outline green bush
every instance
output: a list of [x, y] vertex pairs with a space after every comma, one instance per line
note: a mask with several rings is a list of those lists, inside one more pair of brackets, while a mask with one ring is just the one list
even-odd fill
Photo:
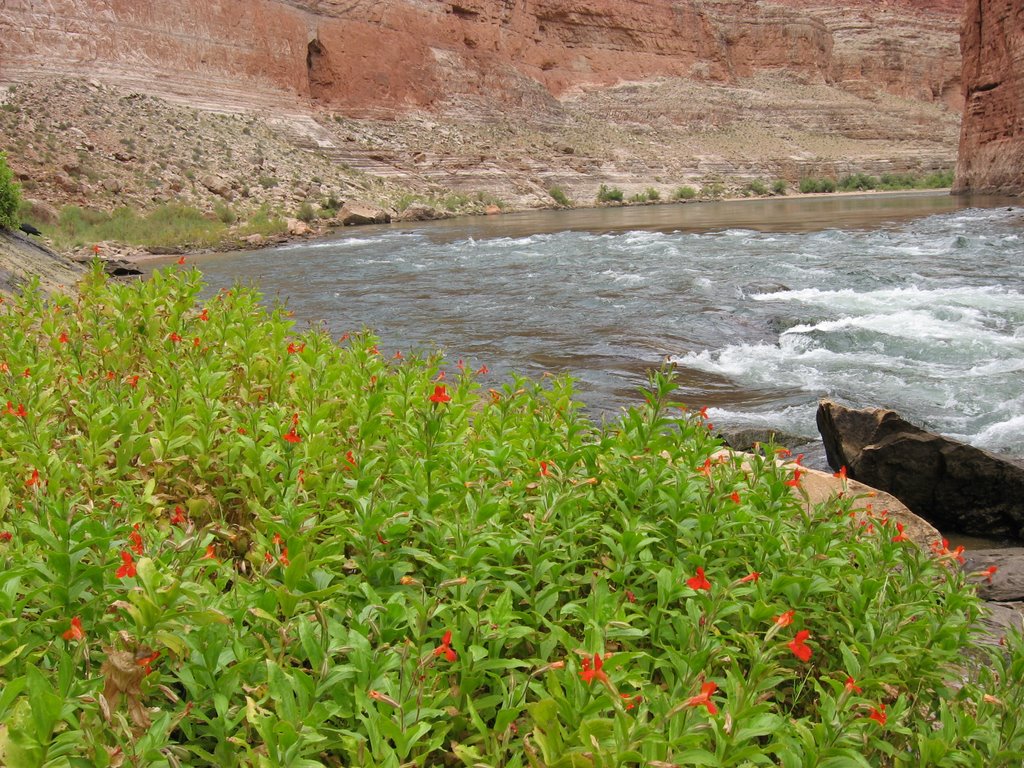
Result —
[[876, 189], [880, 183], [878, 178], [861, 173], [857, 173], [842, 177], [838, 184], [838, 188], [844, 191], [860, 191]]
[[697, 191], [694, 187], [685, 185], [676, 189], [673, 196], [679, 200], [691, 200], [697, 197]]
[[836, 182], [832, 179], [826, 178], [803, 177], [799, 183], [799, 189], [801, 193], [832, 193], [836, 191]]
[[622, 190], [616, 187], [608, 188], [605, 184], [601, 184], [596, 198], [598, 202], [622, 202], [623, 200], [624, 194]]
[[782, 179], [777, 179], [772, 182], [771, 189], [773, 194], [778, 195], [785, 195], [788, 186], [786, 181]]
[[882, 510], [853, 512], [849, 496], [809, 505], [797, 462], [780, 463], [772, 450], [743, 459], [724, 454], [700, 412], [680, 408], [671, 376], [656, 373], [639, 404], [606, 425], [587, 420], [567, 378], [486, 384], [435, 355], [398, 359], [367, 334], [335, 344], [323, 329], [298, 333], [283, 307], [266, 310], [253, 290], [237, 287], [211, 296], [195, 270], [172, 268], [131, 286], [107, 283], [97, 267], [74, 300], [30, 291], [0, 307], [1, 402], [10, 401], [0, 420], [0, 663], [0, 765], [110, 765], [112, 754], [129, 754], [132, 765], [255, 768], [275, 766], [804, 766], [1019, 765], [1024, 745], [1024, 652], [1018, 635], [992, 650], [974, 643], [980, 603], [945, 545], [925, 552], [908, 541]]
[[6, 154], [0, 151], [0, 228], [15, 230], [19, 227], [18, 213], [21, 201], [20, 186], [15, 182], [13, 174], [7, 163]]
[[561, 207], [571, 207], [572, 205], [571, 200], [562, 188], [558, 186], [553, 186], [548, 191], [549, 194], [554, 201]]
[[652, 187], [648, 187], [644, 193], [647, 200], [653, 202], [660, 200], [661, 195], [657, 189]]
[[952, 186], [955, 174], [952, 169], [947, 169], [930, 173], [921, 180], [921, 187], [927, 189], [933, 189], [948, 188]]
[[757, 196], [763, 196], [768, 194], [768, 187], [761, 179], [755, 179], [747, 184], [746, 189], [750, 194]]

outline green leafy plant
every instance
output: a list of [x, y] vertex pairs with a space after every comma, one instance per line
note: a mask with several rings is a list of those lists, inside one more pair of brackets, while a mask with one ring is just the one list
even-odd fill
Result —
[[746, 187], [747, 193], [757, 196], [763, 196], [768, 194], [768, 187], [765, 182], [759, 179], [756, 179], [749, 182]]
[[836, 183], [833, 179], [827, 178], [803, 177], [799, 183], [799, 188], [800, 192], [805, 194], [812, 193], [832, 193], [836, 191]]
[[609, 188], [606, 184], [601, 184], [598, 191], [596, 198], [598, 202], [623, 202], [624, 194], [622, 190], [616, 187]]
[[694, 187], [685, 185], [676, 189], [673, 195], [677, 200], [691, 200], [697, 197], [697, 191]]
[[20, 187], [14, 179], [13, 173], [7, 163], [6, 153], [0, 152], [0, 228], [15, 230], [19, 227], [18, 213], [21, 200]]
[[198, 272], [181, 263], [133, 285], [109, 284], [96, 266], [75, 298], [27, 292], [0, 305], [0, 560], [0, 763], [8, 765], [383, 766], [898, 765], [1019, 765], [1023, 751], [1024, 653], [1019, 636], [991, 652], [973, 643], [980, 605], [946, 545], [920, 550], [879, 510], [855, 513], [847, 495], [812, 506], [802, 494], [802, 468], [768, 447], [746, 458], [722, 452], [704, 411], [679, 404], [671, 372], [654, 372], [637, 405], [605, 425], [586, 419], [568, 378], [494, 380], [484, 364], [388, 351], [369, 333], [332, 339], [321, 329], [299, 330], [284, 307], [266, 308], [252, 289], [205, 291]]
[[787, 182], [783, 179], [777, 179], [772, 182], [771, 188], [774, 195], [785, 195], [787, 188]]

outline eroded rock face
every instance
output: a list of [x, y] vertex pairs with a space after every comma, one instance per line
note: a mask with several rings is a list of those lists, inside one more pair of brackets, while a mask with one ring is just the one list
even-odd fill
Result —
[[1024, 5], [1018, 0], [967, 0], [962, 27], [962, 75], [965, 100], [954, 192], [983, 192], [1024, 195]]
[[93, 73], [146, 92], [181, 94], [215, 103], [280, 104], [285, 96], [353, 110], [402, 110], [442, 106], [453, 97], [483, 97], [491, 104], [554, 109], [554, 101], [577, 88], [662, 77], [723, 81], [779, 69], [801, 72], [813, 80], [932, 101], [959, 100], [959, 57], [956, 48], [956, 21], [961, 0], [859, 0], [838, 4], [817, 0], [719, 0], [537, 0], [528, 4], [496, 0], [344, 0], [226, 0], [216, 3], [179, 0], [159, 4], [126, 0], [9, 0], [0, 7], [0, 53], [9, 72]]
[[816, 418], [830, 465], [836, 469], [846, 465], [850, 477], [894, 495], [915, 513], [922, 516], [941, 530], [985, 537], [1024, 540], [1024, 466], [962, 443], [926, 432], [908, 423], [893, 411], [882, 409], [851, 409], [829, 400], [821, 400]]

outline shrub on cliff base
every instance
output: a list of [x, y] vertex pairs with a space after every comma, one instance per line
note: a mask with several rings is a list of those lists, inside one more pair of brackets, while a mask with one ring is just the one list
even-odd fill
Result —
[[21, 200], [20, 188], [14, 180], [13, 173], [7, 163], [6, 154], [0, 151], [0, 229], [16, 230], [19, 226], [18, 213]]
[[672, 196], [679, 200], [691, 200], [697, 197], [697, 190], [691, 186], [684, 185], [676, 189]]
[[799, 183], [799, 189], [801, 193], [809, 194], [810, 193], [832, 193], [836, 191], [836, 183], [833, 179], [827, 178], [803, 177]]
[[570, 199], [566, 193], [561, 187], [556, 185], [552, 187], [547, 191], [556, 204], [562, 207], [571, 207], [572, 204]]
[[622, 202], [624, 198], [624, 193], [620, 188], [614, 187], [609, 188], [606, 184], [601, 184], [598, 191], [596, 200], [599, 202]]

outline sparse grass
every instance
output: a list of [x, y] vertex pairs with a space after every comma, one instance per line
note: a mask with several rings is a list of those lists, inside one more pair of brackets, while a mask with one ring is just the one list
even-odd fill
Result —
[[[216, 205], [213, 216], [209, 216], [194, 208], [178, 204], [164, 204], [143, 215], [127, 207], [118, 208], [113, 213], [75, 206], [67, 206], [61, 210], [56, 224], [33, 221], [53, 242], [59, 250], [76, 250], [93, 243], [108, 241], [144, 248], [206, 248], [215, 247], [229, 238], [228, 227], [239, 222], [240, 218], [237, 212], [222, 201]], [[256, 233], [267, 237], [288, 231], [284, 218], [264, 206], [241, 224], [233, 234], [241, 238]]]
[[75, 206], [66, 206], [61, 212], [56, 226], [43, 229], [44, 233], [50, 236], [56, 246], [62, 249], [75, 249], [101, 241], [113, 241], [141, 247], [166, 247], [185, 246], [208, 247], [218, 242], [224, 234], [224, 223], [205, 217], [198, 209], [178, 204], [164, 204], [143, 215], [128, 207], [118, 208], [111, 213]]
[[307, 200], [300, 205], [295, 217], [308, 224], [316, 220], [317, 216], [316, 210], [314, 208]]
[[712, 181], [704, 184], [701, 189], [701, 197], [706, 199], [717, 200], [722, 198], [725, 193], [725, 186], [722, 182]]
[[259, 234], [265, 237], [281, 234], [287, 231], [287, 224], [283, 217], [276, 212], [271, 210], [268, 206], [264, 205], [243, 224], [237, 231], [239, 237], [243, 238], [253, 234]]
[[214, 204], [214, 212], [218, 219], [219, 220], [226, 225], [232, 225], [237, 221], [238, 217], [236, 213], [230, 205], [222, 201], [220, 201]]

